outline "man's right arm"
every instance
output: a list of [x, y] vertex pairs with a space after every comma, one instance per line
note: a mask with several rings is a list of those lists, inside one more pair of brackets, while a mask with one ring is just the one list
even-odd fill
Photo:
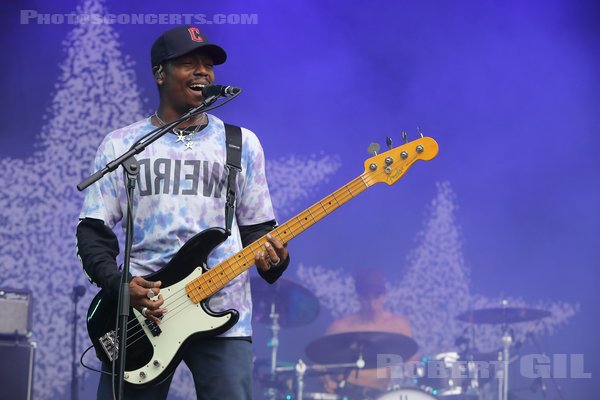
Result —
[[[117, 299], [121, 275], [117, 267], [116, 258], [119, 252], [118, 239], [112, 230], [106, 226], [102, 220], [91, 218], [82, 218], [78, 224], [76, 233], [77, 245], [77, 253], [87, 277], [92, 283], [103, 289], [110, 298]], [[131, 275], [128, 280], [131, 281]]]

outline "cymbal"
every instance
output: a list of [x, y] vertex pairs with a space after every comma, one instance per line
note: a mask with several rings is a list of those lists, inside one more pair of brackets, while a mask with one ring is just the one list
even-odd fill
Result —
[[317, 363], [324, 364], [330, 364], [353, 363], [362, 355], [366, 368], [373, 368], [377, 367], [377, 358], [378, 354], [387, 354], [400, 356], [406, 361], [417, 352], [418, 346], [416, 342], [410, 337], [396, 333], [363, 331], [361, 332], [350, 332], [328, 335], [320, 338], [310, 343], [305, 350], [310, 359]]
[[544, 310], [516, 307], [500, 307], [496, 308], [492, 308], [473, 310], [468, 311], [461, 314], [456, 317], [459, 320], [465, 322], [479, 324], [502, 324], [527, 322], [547, 317], [552, 314], [548, 311]]
[[269, 284], [261, 278], [251, 278], [251, 286], [253, 306], [253, 316], [255, 321], [265, 324], [271, 324], [272, 322], [270, 317], [272, 304], [274, 304], [276, 313], [279, 315], [278, 320], [279, 325], [284, 328], [302, 326], [311, 322], [318, 317], [320, 309], [319, 301], [313, 293], [299, 284], [283, 278], [279, 278], [274, 284]]

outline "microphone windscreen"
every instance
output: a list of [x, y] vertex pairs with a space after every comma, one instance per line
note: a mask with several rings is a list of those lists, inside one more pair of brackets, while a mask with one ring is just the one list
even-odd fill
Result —
[[221, 94], [221, 86], [217, 85], [207, 85], [202, 88], [202, 93], [204, 98], [206, 99], [211, 97], [218, 96]]

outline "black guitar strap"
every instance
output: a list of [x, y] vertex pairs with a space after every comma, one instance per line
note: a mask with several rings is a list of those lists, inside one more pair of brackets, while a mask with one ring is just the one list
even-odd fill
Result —
[[227, 156], [226, 167], [228, 170], [228, 177], [226, 195], [225, 218], [226, 225], [225, 228], [228, 237], [231, 233], [231, 229], [233, 218], [235, 213], [236, 191], [236, 183], [237, 175], [241, 170], [242, 138], [241, 128], [236, 126], [225, 123], [226, 139], [226, 146]]

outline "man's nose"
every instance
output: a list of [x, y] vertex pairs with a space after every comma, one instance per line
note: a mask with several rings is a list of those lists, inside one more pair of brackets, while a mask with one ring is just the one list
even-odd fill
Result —
[[202, 63], [199, 63], [196, 67], [193, 74], [206, 76], [210, 74], [210, 68], [206, 65]]

